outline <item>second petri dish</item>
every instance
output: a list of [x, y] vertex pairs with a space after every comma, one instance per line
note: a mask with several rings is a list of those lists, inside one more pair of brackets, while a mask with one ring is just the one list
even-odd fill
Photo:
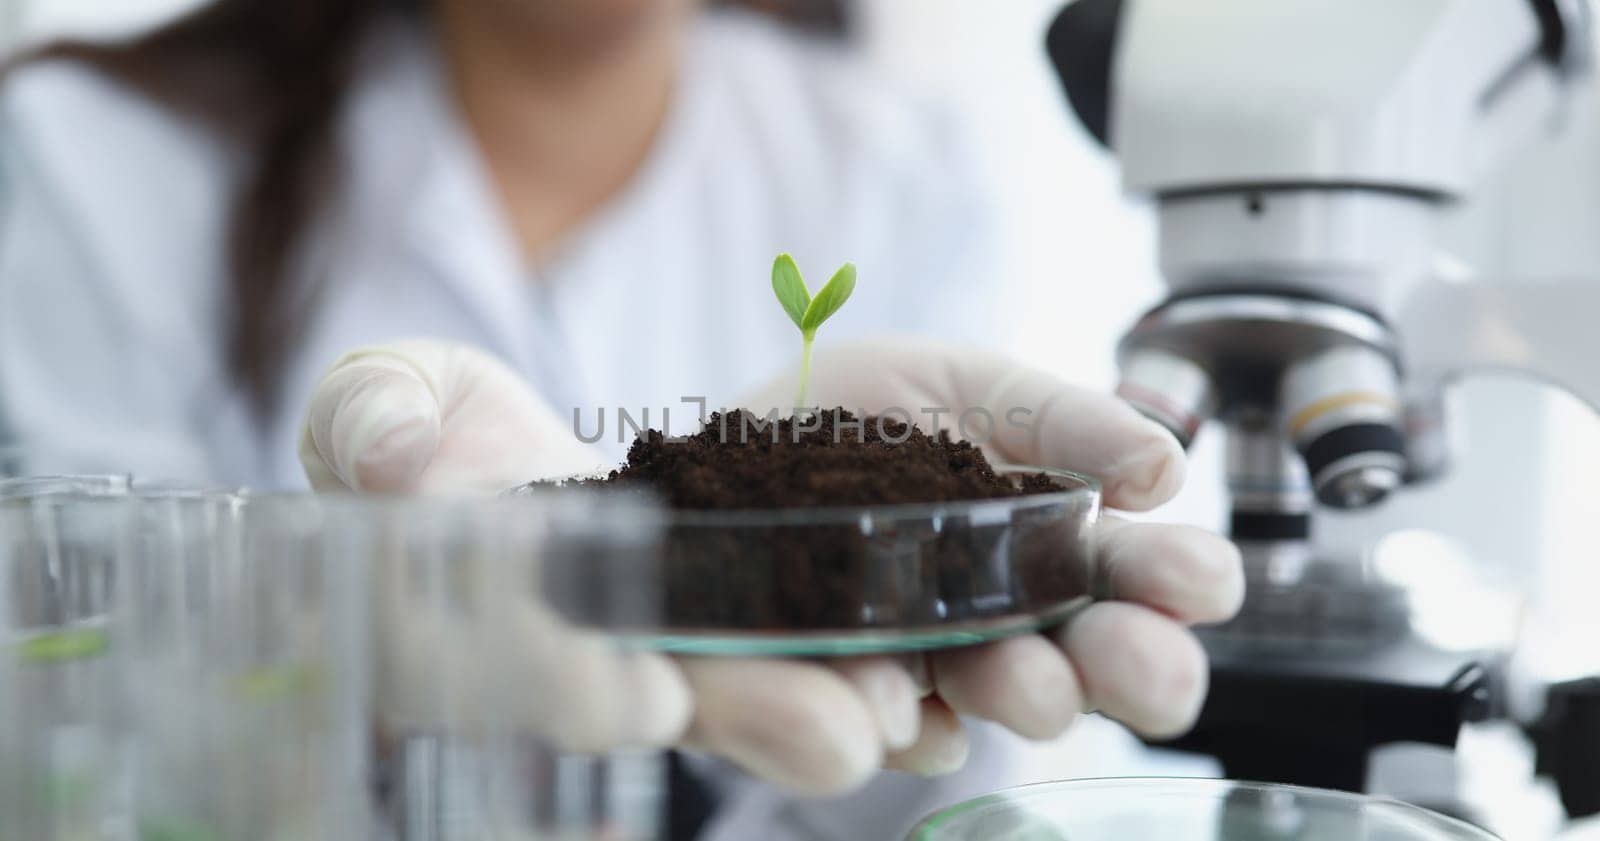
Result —
[[[1059, 622], [1089, 602], [1093, 570], [1089, 534], [1101, 511], [1098, 482], [1080, 474], [1034, 467], [998, 465], [995, 472], [1020, 485], [1024, 477], [1044, 473], [1055, 487], [1052, 491], [995, 499], [906, 505], [797, 509], [667, 512], [665, 533], [655, 551], [598, 563], [549, 587], [546, 595], [570, 620], [619, 634], [633, 644], [661, 650], [699, 654], [842, 655], [952, 647], [1032, 631]], [[641, 611], [613, 609], [616, 596], [641, 587], [661, 599], [650, 625], [631, 622]]]
[[912, 830], [906, 841], [1251, 841], [1498, 841], [1494, 835], [1469, 824], [1390, 799], [1292, 786], [1199, 779], [1128, 778], [1075, 780], [1023, 786], [964, 802], [932, 815]]

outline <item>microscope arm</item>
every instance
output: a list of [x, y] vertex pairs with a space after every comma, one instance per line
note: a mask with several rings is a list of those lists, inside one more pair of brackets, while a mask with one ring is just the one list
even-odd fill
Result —
[[[1425, 284], [1401, 311], [1398, 326], [1415, 385], [1438, 392], [1448, 381], [1465, 374], [1486, 370], [1526, 374], [1566, 390], [1600, 413], [1600, 334], [1595, 321], [1600, 312], [1600, 278], [1500, 284], [1436, 281]], [[1600, 813], [1600, 758], [1593, 748], [1600, 736], [1600, 678], [1591, 677], [1547, 686], [1544, 714], [1527, 729], [1536, 749], [1538, 774], [1553, 778], [1569, 819], [1576, 820]]]
[[1452, 380], [1474, 372], [1491, 371], [1517, 373], [1551, 383], [1600, 412], [1600, 280], [1599, 278], [1508, 283], [1462, 282], [1438, 280], [1421, 284], [1401, 307], [1395, 323], [1410, 386], [1418, 393], [1437, 392]]

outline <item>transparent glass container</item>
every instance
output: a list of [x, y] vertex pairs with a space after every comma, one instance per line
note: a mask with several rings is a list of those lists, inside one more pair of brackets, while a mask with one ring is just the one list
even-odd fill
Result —
[[50, 496], [108, 496], [128, 493], [133, 485], [131, 476], [124, 474], [95, 474], [91, 475], [47, 475], [0, 477], [0, 500], [34, 499]]
[[[185, 548], [187, 556], [209, 559], [213, 544], [202, 540], [185, 512], [206, 495], [171, 483], [142, 487], [125, 475], [23, 476], [0, 481], [0, 816], [0, 838], [36, 841], [85, 838], [120, 839], [136, 837], [134, 724], [136, 703], [125, 654], [133, 651], [129, 615], [153, 616], [148, 604], [132, 615], [126, 599], [136, 585], [153, 580], [170, 553]], [[185, 616], [164, 602], [163, 609], [176, 622]]]
[[0, 479], [23, 475], [25, 468], [25, 453], [22, 447], [12, 444], [0, 443]]
[[[637, 645], [681, 653], [726, 654], [842, 655], [958, 646], [1034, 630], [1057, 623], [1089, 601], [1094, 570], [1088, 534], [1101, 512], [1098, 482], [1080, 474], [1034, 467], [998, 465], [995, 472], [1015, 482], [1039, 472], [1048, 475], [1059, 490], [1005, 498], [921, 504], [766, 510], [671, 510], [659, 552], [615, 558], [623, 565], [593, 564], [577, 568], [549, 588], [550, 601], [572, 622], [622, 635]], [[617, 604], [614, 599], [638, 587], [660, 595], [655, 612]], [[547, 493], [549, 489], [536, 484], [516, 489], [512, 494]]]
[[1494, 835], [1463, 822], [1393, 800], [1317, 789], [1219, 780], [1130, 778], [1076, 780], [1023, 786], [967, 801], [930, 816], [909, 833], [907, 841], [1288, 841], [1497, 841]]
[[209, 841], [369, 838], [366, 762], [364, 561], [343, 542], [363, 527], [359, 520], [329, 528], [320, 506], [308, 499], [246, 507], [239, 495], [172, 483], [145, 484], [76, 477], [11, 483], [0, 501], [0, 816], [0, 839], [7, 841]]
[[113, 628], [113, 651], [122, 668], [129, 739], [134, 746], [135, 837], [141, 841], [281, 841], [371, 837], [376, 828], [369, 789], [368, 547], [373, 546], [371, 520], [338, 503], [308, 496], [252, 497], [165, 485], [130, 499], [133, 541], [119, 586], [119, 608]]
[[0, 817], [0, 840], [29, 841], [97, 837], [102, 828], [127, 814], [127, 753], [109, 723], [120, 697], [116, 670], [109, 655], [109, 622], [120, 550], [126, 543], [124, 507], [112, 497], [82, 496], [59, 487], [25, 494], [14, 484], [9, 496], [0, 497]]
[[[593, 841], [646, 841], [657, 837], [662, 812], [660, 756], [651, 754], [580, 755], [566, 748], [613, 747], [651, 699], [628, 676], [654, 654], [623, 650], [608, 636], [563, 622], [545, 600], [546, 589], [591, 564], [620, 570], [658, 544], [660, 518], [644, 500], [599, 499], [591, 494], [550, 490], [530, 497], [452, 503], [435, 500], [395, 501], [367, 512], [374, 524], [373, 623], [375, 731], [385, 818], [397, 841]], [[608, 583], [622, 589], [609, 603], [613, 610], [652, 611], [657, 603], [645, 582], [619, 579]], [[634, 613], [637, 621], [654, 621], [647, 613]]]
[[[34, 477], [0, 485], [0, 841], [327, 841], [643, 840], [656, 835], [662, 788], [657, 755], [599, 752], [629, 745], [629, 725], [653, 704], [634, 677], [675, 673], [662, 655], [625, 649], [607, 634], [566, 624], [548, 603], [547, 592], [591, 564], [619, 570], [659, 547], [659, 511], [644, 500], [596, 500], [579, 492], [510, 500], [244, 494], [198, 485], [107, 477]], [[619, 580], [608, 607], [631, 624], [654, 624], [660, 601], [644, 582]]]

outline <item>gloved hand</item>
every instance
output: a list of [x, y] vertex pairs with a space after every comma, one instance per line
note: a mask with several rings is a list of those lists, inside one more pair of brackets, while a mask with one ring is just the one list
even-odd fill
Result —
[[[757, 658], [676, 658], [677, 672], [694, 700], [685, 743], [731, 759], [756, 774], [804, 793], [825, 794], [856, 786], [882, 765], [931, 775], [960, 768], [968, 749], [959, 714], [991, 719], [1033, 739], [1057, 736], [1081, 710], [1097, 709], [1150, 736], [1180, 733], [1195, 717], [1207, 683], [1203, 652], [1182, 624], [1226, 619], [1238, 608], [1244, 585], [1233, 545], [1200, 530], [1106, 519], [1093, 530], [1105, 597], [1060, 629], [917, 658], [867, 657], [818, 662]], [[467, 348], [423, 342], [392, 345], [351, 354], [330, 369], [314, 392], [300, 454], [315, 487], [385, 491], [506, 488], [535, 477], [582, 471], [595, 459], [514, 374], [493, 359]], [[991, 451], [1007, 462], [1074, 469], [1101, 478], [1109, 507], [1144, 510], [1167, 500], [1182, 484], [1183, 453], [1167, 433], [1110, 396], [1079, 389], [996, 356], [934, 344], [885, 341], [837, 347], [817, 353], [812, 390], [816, 404], [862, 410], [985, 407], [998, 419], [1014, 406], [1030, 409], [1031, 432], [998, 424]], [[785, 410], [795, 381], [790, 375], [739, 406]], [[670, 709], [676, 697], [654, 662], [651, 687]]]
[[[999, 722], [1023, 737], [1046, 739], [1060, 734], [1080, 711], [1097, 710], [1150, 737], [1176, 736], [1192, 725], [1204, 696], [1208, 674], [1203, 651], [1184, 624], [1223, 621], [1238, 611], [1245, 591], [1237, 548], [1223, 538], [1193, 527], [1137, 522], [1106, 516], [1091, 531], [1101, 598], [1057, 630], [906, 659], [859, 661], [850, 666], [855, 682], [902, 687], [914, 682], [920, 700], [916, 710], [897, 700], [890, 715], [878, 706], [882, 729], [915, 729], [920, 736], [909, 748], [885, 743], [887, 766], [931, 775], [957, 768], [967, 752], [960, 714]], [[953, 430], [963, 410], [982, 408], [993, 421], [992, 432], [973, 415], [974, 437], [984, 432], [986, 454], [998, 462], [1069, 469], [1099, 478], [1108, 508], [1145, 511], [1170, 499], [1183, 484], [1184, 452], [1170, 434], [1114, 397], [1076, 387], [994, 354], [925, 341], [886, 338], [820, 350], [814, 359], [810, 403], [821, 408], [841, 406], [860, 415], [900, 408], [926, 427], [936, 409], [944, 428]], [[796, 374], [778, 379], [738, 405], [761, 413], [790, 410]], [[812, 744], [814, 752], [834, 752], [841, 768], [851, 751], [843, 742], [829, 746]], [[757, 715], [755, 703], [735, 698], [732, 707]], [[692, 733], [715, 727], [702, 712]], [[1011, 424], [1007, 414], [1018, 407], [1027, 411]]]
[[[681, 739], [693, 700], [684, 677], [670, 658], [646, 652], [622, 652], [599, 635], [574, 629], [524, 594], [516, 578], [531, 571], [475, 563], [469, 552], [451, 583], [472, 605], [466, 611], [417, 597], [414, 589], [440, 586], [404, 563], [379, 564], [375, 572], [378, 639], [375, 697], [381, 702], [380, 717], [389, 726], [426, 731], [444, 723], [475, 727], [496, 720], [533, 728], [562, 748], [579, 751], [672, 745]], [[516, 373], [495, 358], [467, 346], [434, 341], [409, 341], [352, 351], [331, 366], [313, 391], [299, 445], [299, 459], [317, 491], [496, 493], [531, 480], [593, 472], [604, 465], [600, 453], [577, 438]], [[464, 637], [474, 635], [500, 644], [463, 659]]]
[[497, 493], [535, 479], [567, 476], [607, 467], [598, 451], [578, 440], [569, 426], [536, 396], [521, 377], [498, 360], [469, 346], [426, 340], [397, 342], [348, 352], [327, 370], [313, 392], [298, 448], [301, 462], [315, 490]]

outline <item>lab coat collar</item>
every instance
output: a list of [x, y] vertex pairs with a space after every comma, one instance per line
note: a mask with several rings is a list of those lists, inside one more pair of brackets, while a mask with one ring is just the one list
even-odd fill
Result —
[[430, 31], [413, 20], [392, 20], [374, 29], [362, 57], [342, 124], [341, 149], [344, 160], [345, 232], [350, 257], [361, 263], [363, 256], [375, 259], [381, 270], [395, 270], [378, 255], [402, 254], [454, 294], [481, 328], [490, 351], [519, 365], [529, 359], [530, 339], [526, 332], [526, 272], [480, 157], [448, 92], [445, 71]]
[[[369, 42], [346, 113], [343, 142], [352, 232], [345, 235], [376, 254], [406, 253], [461, 300], [495, 352], [527, 371], [538, 348], [537, 338], [528, 332], [528, 284], [535, 279], [536, 270], [524, 264], [483, 159], [448, 88], [448, 74], [431, 31], [414, 20], [395, 19], [376, 29]], [[674, 99], [656, 142], [630, 184], [569, 236], [550, 256], [549, 267], [557, 268], [603, 241], [683, 170], [686, 152], [698, 142], [696, 131], [711, 123], [706, 32], [698, 26], [685, 53]]]

